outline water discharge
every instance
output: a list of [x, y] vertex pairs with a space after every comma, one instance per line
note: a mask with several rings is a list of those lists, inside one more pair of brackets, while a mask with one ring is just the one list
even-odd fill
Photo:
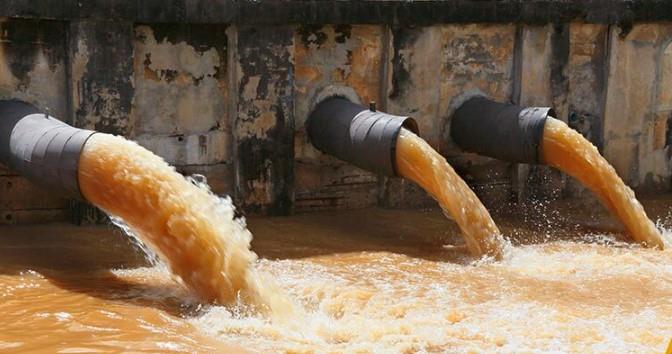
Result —
[[597, 148], [576, 131], [567, 126], [564, 122], [549, 117], [545, 124], [543, 138], [540, 148], [540, 155], [543, 162], [564, 172], [580, 181], [583, 185], [596, 194], [610, 212], [622, 222], [633, 239], [642, 244], [649, 247], [662, 249], [664, 245], [660, 234], [653, 223], [647, 216], [642, 206], [636, 198], [634, 193], [622, 180], [611, 165], [600, 154]]
[[489, 213], [474, 193], [443, 157], [421, 138], [409, 131], [402, 128], [397, 141], [396, 150], [396, 160], [397, 172], [403, 177], [411, 180], [418, 184], [437, 200], [447, 216], [452, 217], [460, 227], [468, 248], [472, 255], [479, 256], [486, 255], [498, 259], [502, 258], [504, 248], [506, 243]]
[[[507, 255], [501, 262], [483, 262], [466, 256], [454, 244], [460, 231], [437, 212], [370, 209], [278, 218], [253, 218], [250, 223], [261, 260], [250, 249], [251, 235], [243, 222], [235, 220], [231, 201], [214, 196], [208, 189], [182, 177], [158, 156], [123, 138], [96, 133], [86, 145], [80, 161], [79, 182], [84, 197], [119, 218], [166, 263], [167, 267], [152, 266], [109, 230], [58, 225], [0, 228], [0, 351], [99, 352], [109, 351], [252, 352], [535, 352], [659, 352], [665, 349], [672, 331], [672, 251], [657, 251], [622, 242], [619, 235], [587, 233], [574, 225], [553, 224], [543, 237], [519, 219], [498, 219], [503, 231], [518, 245], [510, 248], [489, 214], [447, 162], [423, 140], [403, 129], [397, 142], [397, 172], [424, 187], [455, 220], [471, 253], [500, 258], [505, 248]], [[624, 213], [618, 205], [636, 199], [626, 186], [613, 197], [605, 185], [622, 183], [593, 147], [567, 126], [548, 120], [542, 154], [544, 161], [573, 175], [602, 196], [611, 211]], [[651, 246], [658, 233], [638, 203], [624, 208], [629, 233]], [[658, 202], [657, 214], [664, 217], [660, 225], [672, 227], [669, 197]], [[202, 307], [185, 289], [174, 285], [173, 273], [201, 298], [216, 304]], [[584, 213], [573, 207], [558, 212], [580, 225]], [[588, 172], [596, 166], [606, 175], [599, 178]], [[631, 228], [646, 219], [641, 230]], [[264, 311], [247, 310], [247, 303]], [[570, 162], [583, 168], [570, 169]]]
[[222, 304], [231, 304], [238, 300], [261, 308], [276, 316], [285, 316], [292, 311], [293, 305], [273, 283], [270, 279], [256, 271], [253, 265], [257, 257], [250, 249], [251, 235], [242, 222], [234, 219], [234, 208], [230, 200], [217, 197], [206, 188], [200, 187], [186, 179], [159, 157], [135, 143], [120, 137], [104, 134], [95, 134], [89, 140], [82, 151], [78, 174], [81, 191], [85, 198], [109, 214], [122, 219], [141, 240], [152, 248], [176, 275], [204, 301]]

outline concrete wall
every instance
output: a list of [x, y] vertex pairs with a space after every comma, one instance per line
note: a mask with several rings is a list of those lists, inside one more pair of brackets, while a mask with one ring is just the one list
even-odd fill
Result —
[[[510, 164], [461, 152], [449, 139], [449, 120], [457, 98], [464, 92], [482, 91], [495, 99], [529, 105], [554, 106], [560, 117], [595, 143], [628, 183], [640, 190], [668, 191], [671, 186], [670, 156], [672, 105], [672, 21], [672, 6], [651, 1], [541, 1], [526, 5], [516, 1], [384, 1], [284, 2], [281, 8], [272, 2], [196, 1], [134, 1], [93, 1], [85, 6], [62, 0], [60, 6], [42, 7], [29, 0], [10, 0], [0, 14], [0, 97], [24, 99], [75, 125], [130, 137], [165, 158], [181, 172], [204, 174], [217, 193], [231, 195], [246, 212], [272, 215], [377, 205], [389, 207], [420, 207], [433, 205], [433, 200], [412, 184], [399, 179], [377, 176], [315, 150], [307, 140], [304, 123], [318, 93], [336, 87], [349, 90], [363, 102], [375, 101], [381, 110], [417, 118], [422, 137], [443, 154], [489, 206], [535, 197], [589, 197], [581, 187], [548, 168]], [[99, 218], [88, 206], [51, 195], [5, 169], [0, 167], [0, 223]]]

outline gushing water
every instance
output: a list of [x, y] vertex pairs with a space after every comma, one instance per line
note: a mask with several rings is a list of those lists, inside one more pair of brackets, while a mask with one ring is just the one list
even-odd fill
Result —
[[622, 180], [611, 165], [600, 154], [597, 148], [576, 131], [570, 128], [562, 121], [549, 117], [545, 124], [543, 138], [540, 148], [540, 155], [543, 162], [560, 170], [579, 180], [583, 185], [596, 194], [610, 212], [621, 221], [633, 239], [648, 247], [663, 249], [664, 245], [661, 234], [653, 223], [647, 216], [642, 206], [636, 198], [634, 193]]
[[79, 185], [85, 198], [109, 214], [121, 219], [134, 235], [151, 248], [168, 266], [172, 272], [204, 301], [230, 305], [238, 300], [270, 311], [273, 315], [282, 317], [293, 311], [293, 305], [269, 279], [254, 268], [257, 257], [250, 249], [251, 235], [242, 220], [234, 218], [234, 208], [229, 198], [220, 198], [211, 193], [203, 184], [195, 183], [179, 174], [161, 158], [136, 144], [123, 138], [104, 134], [95, 134], [89, 140], [82, 151], [79, 168]]
[[476, 256], [489, 256], [501, 260], [506, 243], [489, 213], [474, 193], [443, 157], [421, 138], [409, 131], [402, 128], [397, 141], [396, 150], [396, 163], [399, 174], [403, 177], [411, 180], [418, 184], [437, 200], [439, 204], [446, 214], [453, 218], [460, 227], [468, 248], [471, 253]]

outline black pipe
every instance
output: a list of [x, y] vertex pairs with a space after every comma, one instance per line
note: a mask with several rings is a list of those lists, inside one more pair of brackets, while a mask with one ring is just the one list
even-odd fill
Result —
[[310, 141], [319, 150], [364, 169], [381, 175], [396, 176], [396, 140], [402, 127], [407, 128], [417, 134], [418, 130], [416, 122], [412, 118], [392, 115], [368, 109], [362, 105], [356, 104], [343, 97], [333, 96], [318, 103], [307, 119], [306, 127]]
[[0, 161], [11, 169], [24, 176], [32, 182], [49, 190], [57, 192], [65, 196], [82, 199], [78, 181], [78, 164], [82, 148], [94, 131], [80, 129], [72, 127], [42, 112], [34, 106], [28, 103], [16, 100], [0, 100]]
[[454, 142], [463, 150], [510, 162], [535, 164], [539, 163], [539, 146], [541, 141], [546, 120], [550, 116], [555, 116], [553, 109], [546, 107], [531, 107], [525, 108], [509, 104], [500, 103], [481, 97], [470, 98], [455, 111], [451, 121], [451, 136]]

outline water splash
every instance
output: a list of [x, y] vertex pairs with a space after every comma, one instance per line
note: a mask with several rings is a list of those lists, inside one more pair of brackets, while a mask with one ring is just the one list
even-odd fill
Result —
[[150, 264], [151, 266], [158, 267], [166, 267], [165, 263], [162, 262], [158, 254], [153, 251], [151, 247], [145, 245], [141, 238], [134, 233], [130, 226], [127, 225], [122, 218], [112, 215], [108, 214], [108, 217], [111, 223], [116, 226], [131, 240], [132, 244], [138, 248], [144, 254], [145, 258]]
[[244, 218], [235, 218], [235, 209], [229, 197], [222, 198], [212, 193], [204, 179], [198, 176], [185, 178], [159, 157], [135, 143], [120, 137], [104, 134], [95, 134], [89, 139], [81, 154], [78, 173], [81, 190], [86, 199], [105, 211], [134, 238], [141, 240], [142, 247], [159, 257], [178, 278], [204, 301], [222, 304], [244, 303], [277, 319], [288, 318], [299, 311], [270, 278], [256, 269], [257, 255], [250, 250], [251, 234], [246, 227]]

